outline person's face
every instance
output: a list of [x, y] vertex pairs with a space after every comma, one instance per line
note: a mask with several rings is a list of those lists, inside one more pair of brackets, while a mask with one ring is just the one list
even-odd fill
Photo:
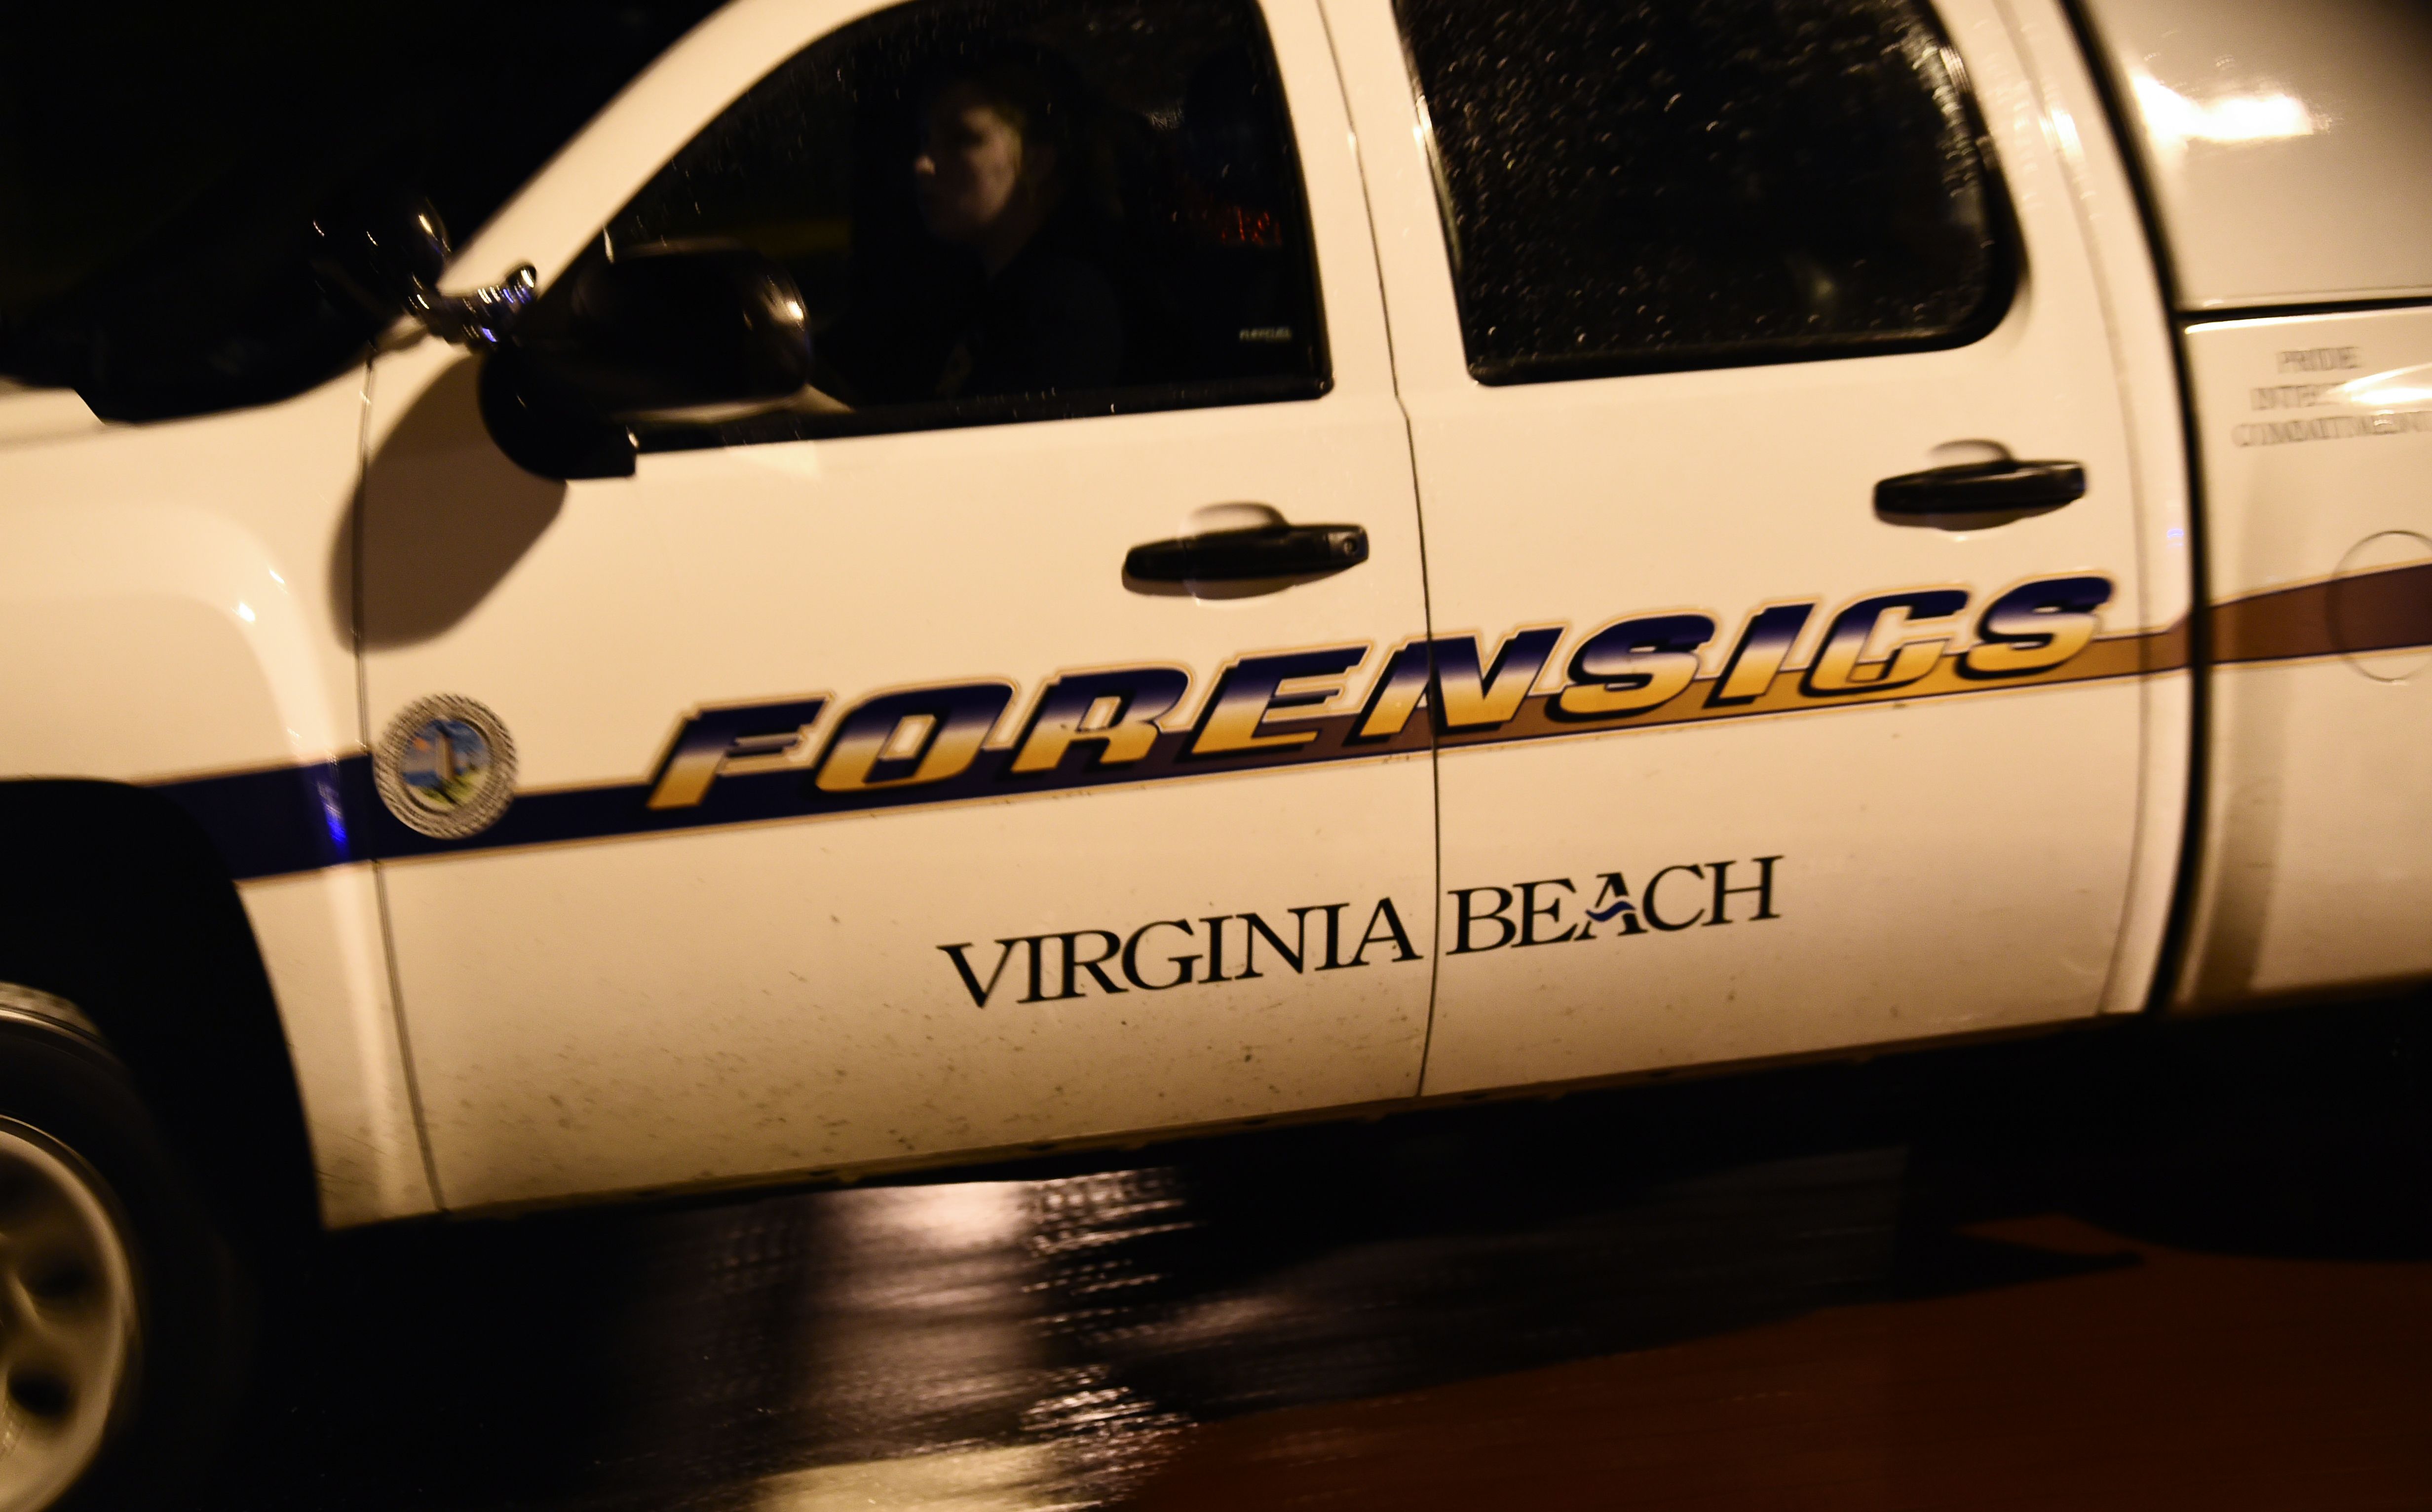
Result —
[[932, 233], [945, 242], [962, 244], [979, 239], [1003, 221], [1023, 190], [1024, 144], [1019, 129], [988, 96], [969, 82], [955, 82], [941, 90], [929, 104], [922, 124], [922, 142], [912, 166], [922, 218]]

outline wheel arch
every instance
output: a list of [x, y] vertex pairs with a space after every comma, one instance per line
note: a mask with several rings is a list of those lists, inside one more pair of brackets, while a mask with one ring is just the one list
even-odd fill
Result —
[[66, 999], [94, 1023], [213, 1205], [243, 1234], [269, 1243], [298, 1236], [319, 1223], [314, 1171], [296, 1072], [261, 951], [234, 884], [210, 839], [185, 812], [161, 794], [123, 783], [77, 780], [0, 781], [0, 979]]

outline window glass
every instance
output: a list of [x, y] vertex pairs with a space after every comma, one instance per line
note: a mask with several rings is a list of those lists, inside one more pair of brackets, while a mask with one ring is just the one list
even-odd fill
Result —
[[1315, 395], [1326, 373], [1304, 205], [1283, 103], [1264, 30], [1251, 0], [921, 0], [875, 14], [811, 46], [764, 80], [676, 157], [606, 229], [593, 258], [655, 244], [735, 240], [778, 260], [800, 285], [813, 334], [815, 387], [784, 408], [723, 423], [646, 426], [640, 439], [650, 449]]
[[1486, 382], [1810, 358], [1960, 344], [1989, 330], [2007, 305], [2014, 278], [2007, 227], [1955, 59], [1922, 6], [1886, 0], [1397, 0], [1398, 14], [1430, 134], [1471, 371]]

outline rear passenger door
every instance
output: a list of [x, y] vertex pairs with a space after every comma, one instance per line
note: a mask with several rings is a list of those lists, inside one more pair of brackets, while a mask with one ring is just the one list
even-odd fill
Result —
[[1435, 1093], [1793, 1052], [2091, 1014], [2106, 990], [2138, 818], [2139, 669], [2169, 659], [2165, 636], [2143, 637], [2127, 431], [2094, 276], [2052, 144], [1995, 7], [1972, 0], [1774, 0], [1581, 7], [1539, 0], [1330, 0], [1378, 224], [1399, 382], [1413, 428], [1435, 645], [1407, 654], [1400, 697], [1379, 695], [1361, 731], [1379, 736], [1426, 709], [1441, 732], [1442, 958], [1426, 1090]]
[[[367, 714], [391, 776], [380, 848], [397, 982], [437, 1176], [449, 1206], [844, 1167], [1410, 1095], [1417, 1085], [1428, 983], [1433, 795], [1424, 739], [1349, 748], [1328, 708], [1424, 619], [1414, 498], [1357, 171], [1318, 14], [1300, 0], [922, 0], [884, 10], [829, 0], [742, 0], [657, 64], [465, 250], [467, 280], [538, 263], [542, 320], [587, 260], [709, 237], [743, 241], [795, 270], [824, 375], [856, 403], [649, 427], [634, 476], [555, 484], [515, 471], [482, 430], [472, 362], [431, 343], [380, 361], [361, 538]], [[923, 235], [912, 175], [925, 80], [962, 67], [1060, 75], [1066, 207], [1095, 218], [1067, 244], [1123, 297], [1124, 369], [1090, 384], [975, 394], [953, 366], [955, 264]], [[1263, 521], [1364, 528], [1367, 553], [1321, 572], [1199, 586], [1127, 571], [1131, 548]], [[516, 771], [503, 814], [483, 798], [511, 739]]]

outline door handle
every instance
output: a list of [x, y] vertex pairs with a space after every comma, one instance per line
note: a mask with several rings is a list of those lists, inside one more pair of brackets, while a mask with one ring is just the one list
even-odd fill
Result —
[[1151, 583], [1233, 582], [1326, 575], [1363, 563], [1369, 557], [1368, 534], [1361, 526], [1337, 524], [1299, 526], [1281, 522], [1250, 528], [1220, 530], [1140, 545], [1130, 549], [1123, 565], [1126, 579]]
[[2056, 510], [2083, 496], [2086, 487], [2083, 465], [2075, 462], [2002, 460], [1941, 467], [1882, 479], [1874, 489], [1874, 507], [1877, 514], [1898, 521], [1937, 522], [1945, 520], [1970, 525], [1999, 524]]

